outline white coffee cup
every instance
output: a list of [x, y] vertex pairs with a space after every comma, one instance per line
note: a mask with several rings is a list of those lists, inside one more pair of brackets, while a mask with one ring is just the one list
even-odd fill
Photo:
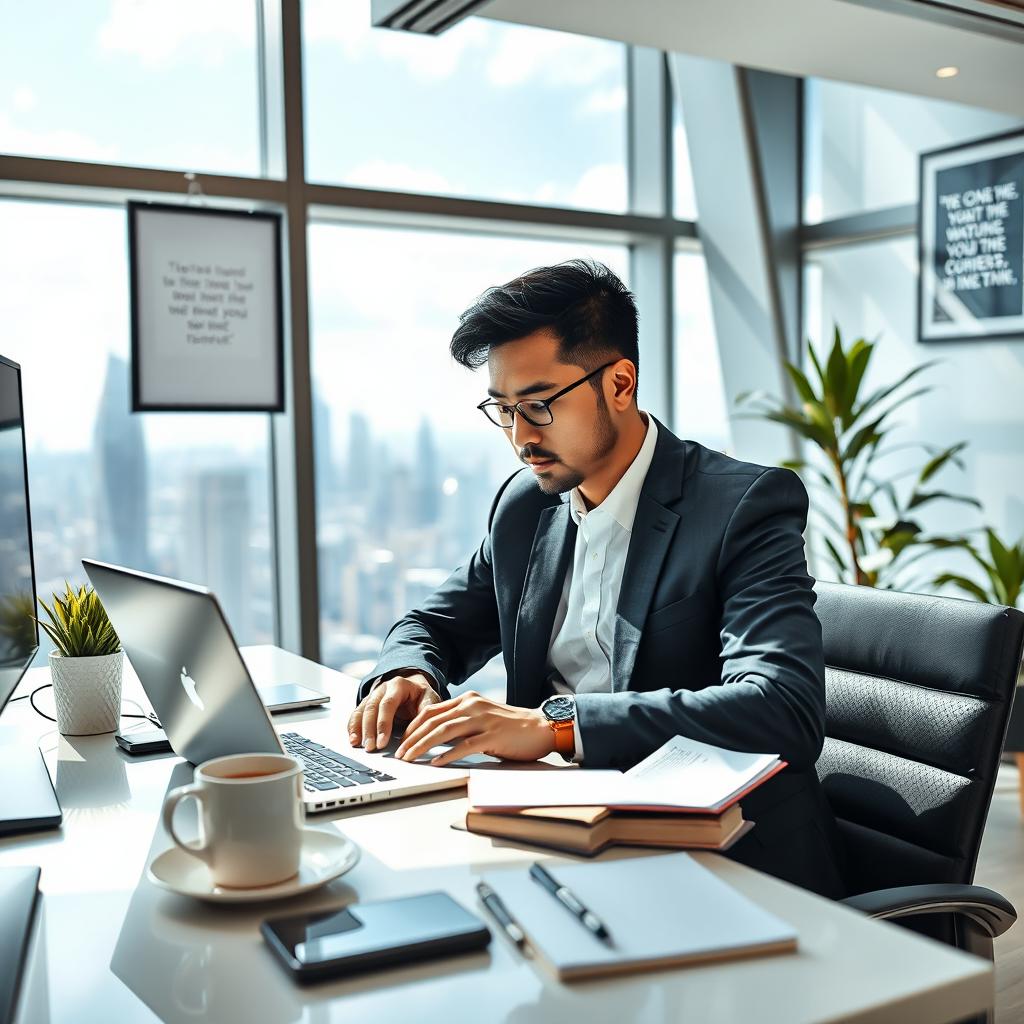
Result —
[[[163, 806], [163, 825], [177, 846], [206, 863], [216, 886], [247, 888], [272, 885], [298, 874], [304, 825], [302, 764], [295, 758], [284, 754], [258, 754], [227, 755], [204, 762], [195, 770], [193, 783], [170, 791]], [[174, 829], [173, 819], [176, 806], [187, 797], [199, 803], [202, 841], [198, 844], [184, 842]]]

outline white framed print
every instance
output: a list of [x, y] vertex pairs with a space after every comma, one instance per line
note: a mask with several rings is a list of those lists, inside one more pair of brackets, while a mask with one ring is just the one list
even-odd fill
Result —
[[1015, 131], [920, 154], [918, 336], [921, 342], [1024, 336], [1024, 130]]
[[281, 412], [284, 408], [284, 359], [281, 270], [281, 215], [274, 212], [254, 212], [129, 201], [128, 206], [133, 411], [254, 411]]

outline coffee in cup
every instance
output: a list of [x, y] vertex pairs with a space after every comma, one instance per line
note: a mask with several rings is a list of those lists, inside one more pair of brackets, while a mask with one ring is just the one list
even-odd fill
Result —
[[[187, 853], [207, 863], [215, 886], [250, 888], [273, 885], [298, 874], [304, 825], [304, 806], [302, 796], [303, 772], [301, 763], [289, 754], [233, 754], [204, 762], [195, 771], [193, 783], [170, 791], [163, 807], [163, 823], [174, 843]], [[199, 845], [184, 842], [174, 830], [173, 818], [177, 804], [190, 797], [199, 803], [202, 841]]]

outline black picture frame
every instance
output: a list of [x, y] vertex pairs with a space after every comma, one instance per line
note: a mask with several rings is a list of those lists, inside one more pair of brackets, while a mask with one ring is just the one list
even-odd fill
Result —
[[[954, 326], [938, 330], [928, 308], [938, 290], [933, 281], [935, 256], [937, 248], [935, 176], [938, 172], [1008, 155], [1021, 158], [1022, 171], [1018, 186], [1018, 201], [1024, 218], [1024, 128], [1019, 128], [920, 153], [918, 164], [918, 199], [917, 244], [918, 264], [916, 314], [918, 343], [925, 344], [1017, 338], [1024, 341], [1024, 273], [1017, 273], [1017, 286], [1021, 289], [1022, 309], [1019, 324], [1006, 328], [998, 322], [1000, 317], [978, 318], [975, 322], [981, 325], [977, 331], [956, 330]], [[1018, 256], [1024, 271], [1024, 243]], [[992, 151], [1005, 149], [1006, 153], [997, 154]]]
[[[131, 328], [131, 412], [257, 412], [280, 413], [285, 412], [285, 365], [281, 244], [283, 219], [281, 213], [273, 211], [248, 211], [225, 208], [128, 200], [127, 205]], [[138, 222], [140, 215], [155, 212], [189, 217], [242, 219], [267, 221], [272, 228], [273, 321], [276, 333], [272, 366], [275, 374], [274, 399], [270, 402], [238, 403], [180, 402], [171, 403], [148, 401], [143, 394], [140, 368], [144, 350], [140, 327], [140, 282]]]

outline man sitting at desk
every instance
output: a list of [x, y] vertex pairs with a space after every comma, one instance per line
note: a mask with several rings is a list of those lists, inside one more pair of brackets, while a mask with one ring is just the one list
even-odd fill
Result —
[[[438, 744], [453, 744], [435, 765], [480, 752], [502, 758], [533, 761], [556, 750], [586, 766], [628, 768], [678, 734], [734, 750], [778, 753], [790, 766], [744, 800], [744, 814], [757, 826], [729, 851], [733, 858], [829, 896], [843, 895], [831, 841], [832, 822], [813, 768], [823, 742], [824, 674], [821, 634], [802, 542], [809, 500], [800, 479], [789, 470], [751, 465], [678, 438], [637, 405], [637, 312], [632, 293], [602, 264], [576, 260], [538, 269], [486, 292], [463, 314], [450, 346], [454, 359], [471, 369], [487, 363], [491, 397], [479, 407], [493, 429], [503, 429], [523, 467], [502, 485], [491, 508], [487, 535], [478, 550], [427, 600], [392, 626], [374, 671], [363, 681], [349, 725], [351, 741], [373, 751], [388, 744], [395, 721], [410, 720], [397, 756], [414, 761]], [[507, 670], [507, 704], [470, 692], [451, 699], [448, 687], [462, 683], [500, 650]]]

